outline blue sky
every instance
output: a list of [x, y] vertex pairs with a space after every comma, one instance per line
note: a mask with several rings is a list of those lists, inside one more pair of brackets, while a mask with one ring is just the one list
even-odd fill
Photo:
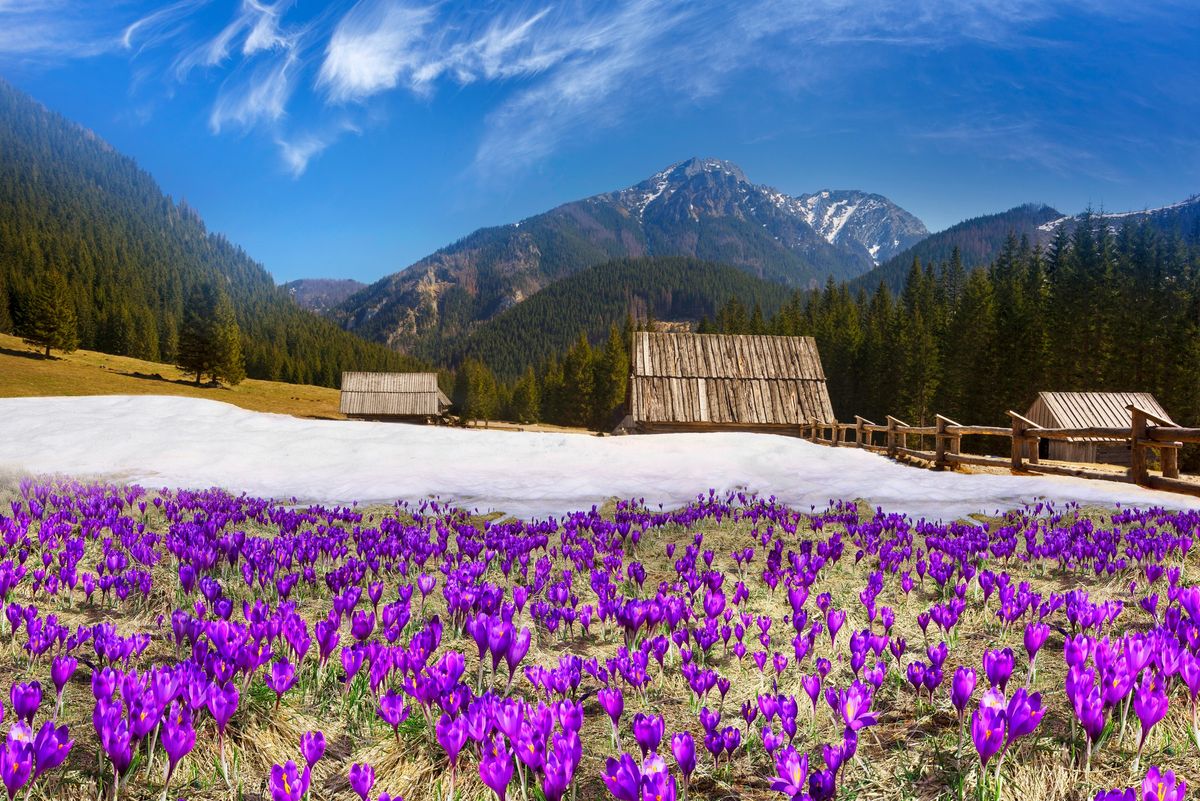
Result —
[[461, 3], [424, 1], [182, 0], [173, 3], [79, 0], [0, 0], [0, 75], [52, 108], [93, 129], [152, 173], [166, 192], [194, 204], [209, 223], [263, 262], [278, 280], [322, 276], [375, 280], [484, 225], [510, 222], [573, 199], [626, 186], [692, 154], [730, 159], [753, 180], [795, 194], [826, 188], [857, 188], [885, 194], [924, 220], [931, 230], [1028, 201], [1045, 201], [1064, 211], [1141, 209], [1200, 193], [1200, 17], [1193, 2], [1135, 4], [1102, 0], [741, 0], [735, 4], [657, 0]]

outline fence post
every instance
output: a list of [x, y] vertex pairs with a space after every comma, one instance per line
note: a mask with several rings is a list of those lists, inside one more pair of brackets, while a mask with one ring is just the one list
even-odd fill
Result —
[[1180, 478], [1178, 463], [1178, 448], [1173, 444], [1169, 447], [1160, 447], [1160, 455], [1162, 466], [1163, 476], [1167, 478]]
[[864, 447], [864, 418], [858, 415], [855, 415], [855, 433], [856, 445], [859, 449]]
[[1148, 431], [1148, 419], [1146, 414], [1141, 410], [1135, 407], [1129, 408], [1131, 417], [1130, 443], [1131, 447], [1130, 477], [1134, 484], [1147, 485], [1149, 476], [1147, 462], [1147, 447], [1146, 442]]
[[831, 437], [832, 441], [831, 443], [832, 447], [839, 447], [841, 440], [841, 424], [835, 420], [831, 425]]
[[898, 437], [904, 437], [903, 447], [907, 449], [907, 435], [900, 430], [909, 426], [903, 421], [896, 418], [891, 415], [887, 415], [887, 456], [894, 458], [897, 456], [898, 442]]
[[1011, 418], [1012, 431], [1011, 438], [1011, 465], [1014, 470], [1020, 470], [1023, 466], [1023, 453], [1024, 433], [1025, 427], [1022, 419], [1015, 416]]
[[937, 413], [935, 417], [935, 460], [934, 465], [936, 469], [944, 470], [949, 463], [946, 457], [947, 452], [957, 454], [959, 450], [959, 440], [961, 435], [956, 433], [952, 434], [947, 432], [947, 427], [952, 425], [957, 426], [956, 422]]

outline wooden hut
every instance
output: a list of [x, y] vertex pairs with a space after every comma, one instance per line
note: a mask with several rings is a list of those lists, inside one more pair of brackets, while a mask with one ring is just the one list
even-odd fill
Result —
[[[1040, 392], [1024, 416], [1044, 428], [1067, 428], [1116, 427], [1127, 428], [1132, 424], [1128, 405], [1136, 405], [1166, 420], [1171, 419], [1152, 394], [1138, 392]], [[1040, 440], [1040, 457], [1061, 461], [1129, 465], [1131, 457], [1129, 441], [1098, 438], [1073, 438], [1068, 440]]]
[[341, 381], [340, 410], [342, 414], [355, 419], [408, 422], [432, 422], [441, 417], [451, 405], [448, 397], [439, 389], [436, 373], [343, 372]]
[[799, 426], [815, 419], [825, 422], [834, 420], [824, 374], [815, 342], [811, 337], [637, 332], [633, 338], [627, 414], [618, 431], [653, 432], [736, 430], [799, 434]]

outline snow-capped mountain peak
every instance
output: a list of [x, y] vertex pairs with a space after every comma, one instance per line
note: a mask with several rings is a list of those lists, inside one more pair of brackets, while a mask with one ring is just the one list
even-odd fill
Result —
[[695, 224], [705, 217], [733, 217], [766, 229], [774, 239], [796, 250], [812, 246], [810, 240], [817, 238], [870, 264], [880, 263], [929, 234], [920, 220], [882, 196], [854, 190], [825, 190], [793, 197], [768, 186], [753, 184], [736, 164], [723, 160], [694, 158], [669, 166], [630, 188], [594, 198], [598, 201], [615, 201], [641, 223], [656, 219]]

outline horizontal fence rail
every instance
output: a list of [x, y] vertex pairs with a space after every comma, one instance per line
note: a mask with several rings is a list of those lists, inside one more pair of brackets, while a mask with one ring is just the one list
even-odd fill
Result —
[[[851, 422], [826, 422], [813, 420], [800, 426], [801, 436], [815, 443], [838, 447], [854, 447], [885, 454], [892, 458], [903, 457], [925, 461], [934, 469], [945, 469], [957, 464], [1010, 468], [1018, 471], [1124, 482], [1155, 489], [1200, 496], [1200, 482], [1182, 479], [1179, 469], [1178, 450], [1185, 444], [1200, 444], [1200, 428], [1180, 427], [1134, 404], [1125, 407], [1130, 414], [1130, 427], [1045, 428], [1013, 411], [1008, 411], [1011, 426], [964, 425], [938, 414], [934, 425], [914, 426], [890, 415], [882, 425], [858, 416]], [[1055, 441], [1086, 440], [1128, 443], [1132, 461], [1124, 474], [1062, 464], [1043, 464], [1038, 455], [1042, 439]], [[961, 441], [964, 436], [1005, 438], [1010, 440], [1010, 457], [961, 453]], [[1150, 451], [1158, 452], [1161, 475], [1150, 472]], [[933, 449], [924, 448], [926, 439], [932, 439]]]

